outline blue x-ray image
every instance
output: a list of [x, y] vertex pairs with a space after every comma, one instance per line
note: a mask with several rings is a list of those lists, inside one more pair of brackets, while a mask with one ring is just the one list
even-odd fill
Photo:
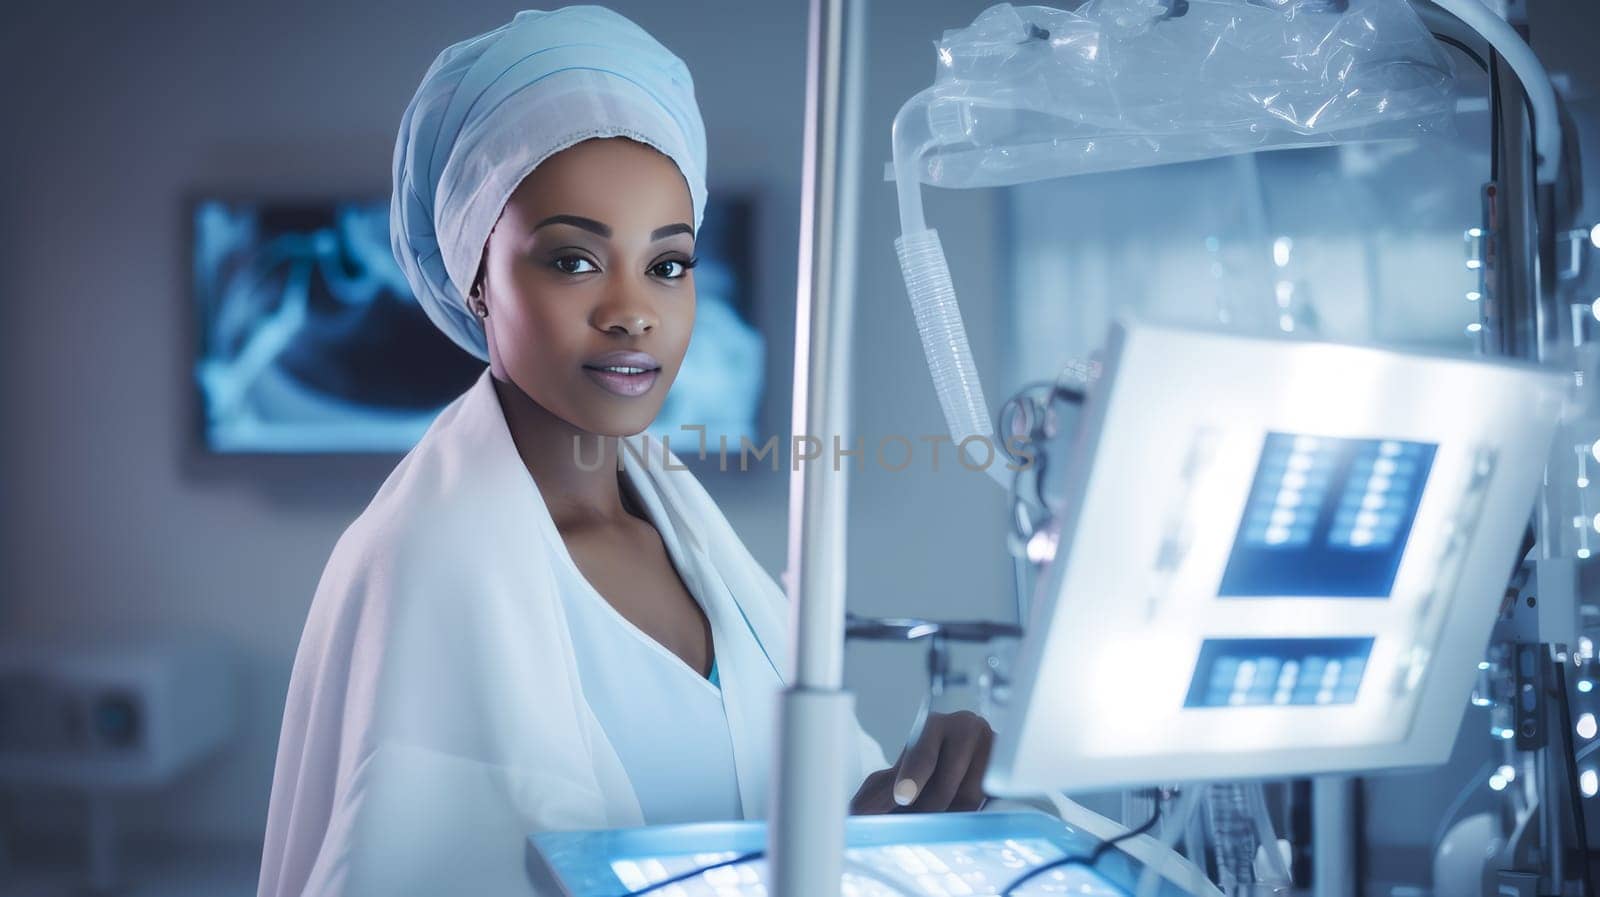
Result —
[[[370, 199], [290, 204], [207, 199], [193, 206], [193, 273], [200, 339], [194, 373], [203, 404], [205, 443], [214, 452], [405, 452], [417, 441], [441, 408], [471, 385], [484, 365], [451, 343], [423, 314], [390, 251], [388, 200]], [[706, 425], [708, 437], [753, 435], [763, 391], [764, 340], [750, 322], [753, 303], [750, 266], [751, 203], [737, 200], [710, 203], [697, 242], [697, 321], [690, 350], [654, 430], [677, 432], [681, 424]]]

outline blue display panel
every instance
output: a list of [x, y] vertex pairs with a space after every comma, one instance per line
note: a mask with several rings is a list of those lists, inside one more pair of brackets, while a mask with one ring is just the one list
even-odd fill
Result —
[[[1092, 836], [1044, 814], [987, 812], [858, 816], [848, 818], [841, 897], [906, 897], [910, 895], [995, 895], [1026, 874], [1065, 856], [1088, 856], [1100, 842]], [[586, 832], [542, 832], [529, 835], [525, 854], [534, 892], [568, 897], [612, 897], [711, 865], [763, 851], [767, 844], [765, 822], [747, 821], [639, 827]], [[1143, 868], [1127, 854], [1113, 848], [1092, 867], [1074, 863], [1045, 871], [1015, 891], [1016, 897], [1069, 894], [1085, 897], [1129, 897]], [[663, 897], [764, 897], [769, 894], [764, 856], [716, 869], [659, 890]], [[1159, 897], [1181, 897], [1183, 892], [1165, 880], [1159, 884]]]
[[[388, 198], [355, 198], [285, 203], [207, 198], [193, 205], [193, 294], [200, 338], [192, 371], [200, 395], [206, 447], [220, 453], [404, 452], [414, 445], [442, 408], [482, 374], [483, 363], [451, 343], [425, 316], [390, 249]], [[696, 313], [691, 343], [651, 430], [671, 437], [681, 457], [690, 457], [699, 437], [682, 426], [704, 427], [703, 438], [716, 447], [723, 436], [736, 447], [741, 436], [755, 437], [764, 393], [765, 338], [755, 326], [755, 200], [733, 196], [711, 200], [696, 238]]]
[[[979, 841], [922, 844], [918, 843], [846, 848], [840, 897], [898, 897], [930, 895], [994, 895], [1028, 870], [1064, 856], [1060, 849], [1045, 838], [1014, 838]], [[765, 897], [768, 893], [768, 866], [764, 858], [714, 869], [662, 892], [679, 897]], [[727, 851], [678, 856], [618, 859], [611, 862], [611, 870], [629, 893], [690, 871], [740, 857], [738, 852]], [[1125, 893], [1085, 865], [1069, 865], [1042, 876], [1016, 893], [1022, 895], [1071, 893], [1085, 897], [1125, 897]]]
[[1271, 433], [1267, 434], [1245, 512], [1219, 588], [1219, 597], [1334, 597], [1385, 598], [1389, 596], [1437, 447], [1433, 444], [1395, 440], [1355, 439]]
[[1355, 701], [1374, 640], [1370, 638], [1235, 638], [1204, 640], [1184, 705], [1193, 708], [1275, 705], [1284, 706], [1310, 706], [1348, 704]]

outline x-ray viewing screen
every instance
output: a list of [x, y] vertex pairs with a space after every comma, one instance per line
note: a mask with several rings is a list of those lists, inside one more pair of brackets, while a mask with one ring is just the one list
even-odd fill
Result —
[[[193, 277], [200, 338], [194, 373], [201, 398], [206, 446], [217, 452], [405, 452], [415, 443], [441, 408], [471, 385], [484, 366], [433, 327], [415, 300], [390, 250], [388, 199], [281, 204], [206, 199], [193, 206]], [[676, 434], [681, 424], [704, 425], [707, 438], [754, 436], [763, 388], [764, 338], [753, 326], [752, 203], [736, 199], [710, 202], [696, 245], [697, 318], [690, 349], [653, 429]]]
[[1389, 440], [1339, 438], [1275, 433], [1267, 434], [1242, 520], [1221, 582], [1219, 597], [1327, 597], [1386, 598], [1390, 594], [1437, 446], [1426, 443]]
[[1354, 703], [1373, 643], [1373, 638], [1237, 638], [1204, 640], [1184, 706], [1198, 708], [1265, 705], [1312, 706]]

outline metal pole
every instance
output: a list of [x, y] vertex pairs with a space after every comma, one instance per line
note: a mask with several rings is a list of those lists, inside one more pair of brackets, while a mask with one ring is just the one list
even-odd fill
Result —
[[1541, 298], [1532, 152], [1527, 144], [1529, 132], [1523, 109], [1521, 85], [1508, 65], [1497, 64], [1499, 89], [1493, 100], [1500, 107], [1500, 171], [1498, 181], [1490, 185], [1487, 197], [1489, 253], [1486, 289], [1493, 347], [1502, 355], [1541, 361], [1547, 341], [1544, 332], [1547, 322]]
[[1318, 897], [1353, 897], [1358, 889], [1356, 878], [1356, 840], [1353, 805], [1356, 780], [1342, 777], [1317, 777], [1312, 782], [1312, 825], [1314, 881], [1312, 891]]
[[843, 689], [848, 464], [840, 464], [839, 450], [850, 450], [849, 356], [853, 331], [859, 183], [865, 3], [860, 0], [812, 0], [809, 25], [804, 166], [797, 295], [793, 425], [788, 560], [794, 666], [782, 699], [779, 726], [779, 760], [767, 839], [773, 897], [816, 897], [840, 893], [847, 801], [855, 766], [853, 697]]

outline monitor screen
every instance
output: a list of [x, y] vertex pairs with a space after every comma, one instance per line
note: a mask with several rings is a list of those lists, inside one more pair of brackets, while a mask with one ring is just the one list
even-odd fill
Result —
[[[353, 452], [401, 453], [411, 448], [440, 410], [478, 378], [484, 364], [453, 344], [433, 326], [416, 302], [389, 248], [389, 200], [376, 198], [288, 203], [205, 198], [193, 205], [192, 277], [199, 337], [193, 372], [201, 400], [205, 443], [211, 451], [256, 453]], [[697, 317], [690, 349], [652, 430], [676, 433], [683, 424], [705, 426], [707, 438], [754, 436], [763, 392], [764, 339], [753, 323], [752, 200], [738, 197], [711, 201], [697, 240]]]
[[1240, 528], [1220, 586], [1219, 597], [1296, 596], [1386, 598], [1391, 591], [1436, 449], [1434, 444], [1397, 440], [1357, 439], [1270, 432], [1266, 435]]
[[987, 793], [1013, 796], [1050, 788], [1086, 791], [1170, 782], [1317, 774], [1420, 765], [1448, 757], [1542, 478], [1565, 387], [1559, 374], [1526, 366], [1314, 341], [1119, 321], [1110, 331], [1101, 377], [1089, 386], [1070, 448], [1059, 463], [1058, 547], [1042, 575], [999, 719]]
[[1306, 706], [1354, 703], [1375, 639], [1368, 638], [1211, 638], [1203, 641], [1184, 707], [1193, 708], [1251, 706], [1255, 705]]

